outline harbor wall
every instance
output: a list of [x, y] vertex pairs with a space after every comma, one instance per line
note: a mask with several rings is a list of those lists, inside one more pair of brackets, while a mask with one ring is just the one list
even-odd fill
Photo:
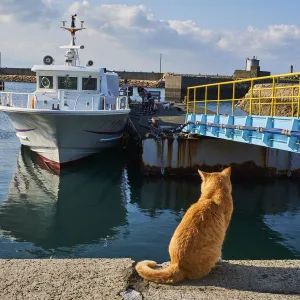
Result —
[[[167, 101], [172, 101], [177, 103], [182, 102], [187, 94], [187, 87], [202, 85], [215, 83], [227, 81], [232, 81], [232, 77], [230, 76], [207, 75], [191, 76], [180, 75], [174, 76], [167, 76], [165, 79], [165, 97]], [[222, 93], [222, 97], [232, 96], [232, 86], [224, 86]], [[208, 92], [208, 99], [216, 99], [217, 92], [217, 88], [210, 88]], [[204, 89], [198, 89], [196, 97], [199, 99], [204, 98]], [[190, 101], [194, 100], [194, 96], [191, 92], [190, 97]]]
[[0, 68], [0, 75], [20, 75], [31, 76], [35, 76], [35, 72], [31, 71], [31, 69], [29, 68], [2, 68], [4, 67]]
[[157, 81], [163, 78], [164, 73], [146, 72], [134, 72], [122, 71], [118, 71], [112, 70], [115, 72], [119, 75], [121, 79], [136, 80], [140, 80]]
[[151, 175], [160, 175], [163, 166], [164, 175], [173, 175], [177, 176], [190, 175], [196, 175], [198, 169], [209, 172], [217, 171], [221, 171], [227, 166], [232, 166], [232, 176], [237, 177], [270, 177], [282, 175], [288, 176], [290, 170], [292, 177], [300, 177], [300, 155], [296, 153], [241, 143], [207, 137], [193, 138], [189, 138], [173, 135], [174, 136], [163, 139], [161, 145], [156, 138], [149, 136], [143, 139], [142, 146], [143, 151], [142, 156], [142, 167], [144, 174]]
[[[161, 79], [163, 77], [164, 73], [149, 72], [138, 72], [120, 71], [112, 70], [117, 73], [118, 73], [121, 78], [121, 79], [138, 80], [142, 80], [157, 81]], [[0, 68], [0, 75], [20, 75], [35, 76], [35, 72], [31, 71], [31, 69], [29, 68]]]

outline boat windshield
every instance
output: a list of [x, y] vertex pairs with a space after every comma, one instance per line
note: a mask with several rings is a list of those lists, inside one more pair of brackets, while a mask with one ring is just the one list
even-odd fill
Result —
[[91, 75], [85, 76], [87, 77], [81, 77], [71, 76], [67, 75], [56, 76], [42, 75], [38, 75], [38, 85], [40, 89], [44, 89], [73, 90], [92, 91], [96, 91], [100, 88], [101, 84], [98, 78]]
[[82, 90], [97, 90], [97, 78], [92, 78], [91, 76], [87, 78], [82, 78]]
[[58, 81], [58, 89], [62, 89], [77, 90], [77, 77], [61, 76], [59, 76], [57, 77]]

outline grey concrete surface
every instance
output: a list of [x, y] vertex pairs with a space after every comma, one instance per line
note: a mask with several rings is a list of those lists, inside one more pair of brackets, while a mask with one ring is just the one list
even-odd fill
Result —
[[224, 261], [220, 264], [204, 279], [197, 281], [189, 281], [179, 284], [173, 286], [150, 283], [146, 290], [142, 293], [145, 299], [149, 300], [160, 299], [180, 299], [184, 300], [201, 299], [260, 299], [300, 299], [300, 260], [284, 260], [280, 261], [271, 260], [267, 261]]
[[119, 293], [127, 288], [127, 282], [133, 270], [133, 261], [129, 259], [115, 259], [111, 260], [107, 259], [35, 259], [14, 260], [0, 260], [0, 300], [13, 299], [28, 299], [32, 300], [57, 299], [101, 299], [106, 300], [122, 299]]
[[145, 299], [150, 300], [179, 299], [183, 300], [214, 299], [300, 299], [300, 260], [240, 261], [224, 261], [203, 280], [195, 281], [188, 281], [175, 285], [159, 285], [145, 281], [136, 274], [133, 261], [129, 259], [64, 259], [8, 260], [2, 259], [0, 263], [0, 300], [13, 299], [100, 299], [106, 300], [115, 299], [136, 300]]

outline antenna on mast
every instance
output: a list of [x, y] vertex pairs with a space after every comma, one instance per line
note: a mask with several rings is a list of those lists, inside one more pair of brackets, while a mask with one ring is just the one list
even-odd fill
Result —
[[70, 46], [63, 46], [59, 48], [61, 48], [68, 49], [65, 55], [65, 61], [67, 65], [77, 66], [76, 65], [76, 61], [80, 62], [79, 61], [78, 49], [82, 49], [84, 48], [83, 44], [82, 46], [76, 46], [75, 43], [76, 38], [75, 36], [76, 32], [85, 29], [83, 26], [84, 21], [79, 21], [81, 22], [81, 26], [80, 28], [76, 28], [76, 20], [77, 14], [73, 14], [75, 15], [71, 15], [71, 22], [70, 27], [66, 27], [66, 22], [68, 21], [62, 21], [63, 25], [61, 28], [70, 32], [72, 37]]

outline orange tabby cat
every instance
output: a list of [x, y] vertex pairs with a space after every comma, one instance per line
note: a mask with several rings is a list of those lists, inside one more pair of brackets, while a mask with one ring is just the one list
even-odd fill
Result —
[[209, 273], [221, 257], [221, 249], [233, 210], [233, 202], [231, 194], [232, 190], [230, 178], [231, 168], [229, 167], [221, 172], [209, 173], [198, 171], [202, 179], [201, 190], [201, 196], [199, 200], [189, 208], [174, 233], [169, 246], [169, 252], [171, 260], [171, 264], [165, 269], [153, 269], [158, 265], [153, 261], [141, 261], [136, 265], [136, 269], [140, 276], [148, 280], [158, 283], [174, 283], [182, 281], [186, 279], [200, 279]]

